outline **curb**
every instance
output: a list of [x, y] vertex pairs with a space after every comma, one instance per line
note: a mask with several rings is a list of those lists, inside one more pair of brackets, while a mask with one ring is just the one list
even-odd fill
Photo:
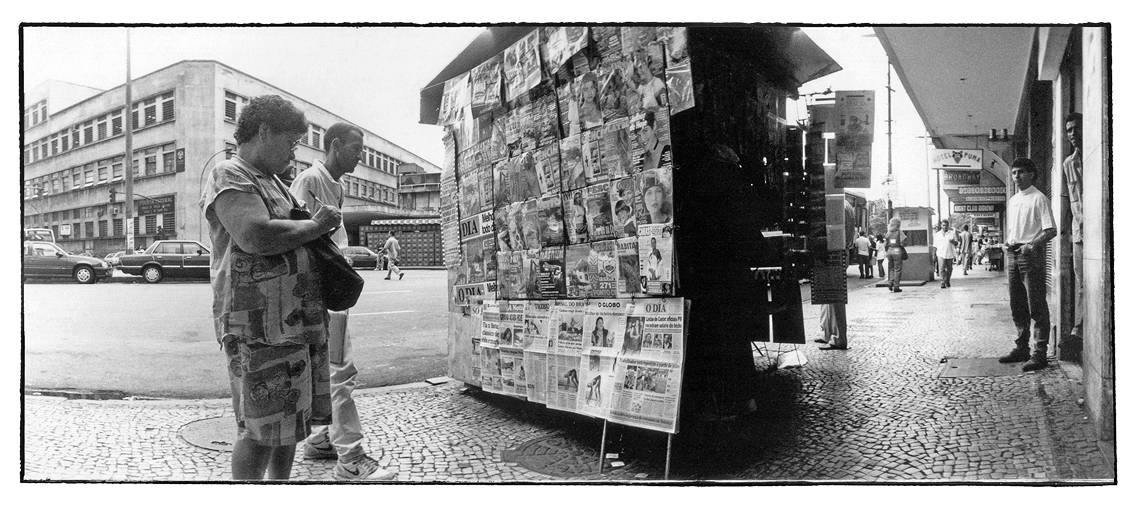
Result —
[[[72, 400], [127, 401], [159, 401], [169, 403], [197, 403], [213, 401], [221, 401], [230, 402], [230, 398], [175, 398], [132, 395], [124, 391], [112, 390], [95, 390], [54, 388], [25, 388], [22, 393], [25, 396], [50, 397], [57, 397]], [[406, 391], [432, 387], [446, 387], [457, 384], [462, 385], [460, 381], [448, 378], [447, 382], [436, 385], [431, 384], [425, 380], [403, 384], [364, 388], [355, 390], [357, 395], [375, 395], [393, 392]]]

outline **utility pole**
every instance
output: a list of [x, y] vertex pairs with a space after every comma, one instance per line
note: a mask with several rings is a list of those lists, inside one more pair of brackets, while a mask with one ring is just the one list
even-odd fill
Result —
[[[892, 95], [893, 91], [891, 77], [891, 64], [888, 58], [887, 75], [888, 121], [887, 119], [888, 127], [887, 135], [888, 141], [888, 175], [887, 177], [889, 184], [893, 184], [892, 173], [892, 128], [893, 124], [892, 117]], [[893, 216], [893, 203], [891, 197], [890, 186], [888, 186], [887, 202], [888, 208], [888, 222]]]
[[130, 39], [129, 28], [125, 28], [126, 32], [126, 75], [124, 117], [125, 147], [124, 163], [125, 177], [124, 202], [124, 230], [126, 238], [126, 248], [129, 254], [135, 251], [134, 214], [133, 204], [134, 200], [133, 187], [134, 172], [133, 159], [133, 143], [132, 132], [134, 116], [132, 109], [132, 92], [130, 54]]

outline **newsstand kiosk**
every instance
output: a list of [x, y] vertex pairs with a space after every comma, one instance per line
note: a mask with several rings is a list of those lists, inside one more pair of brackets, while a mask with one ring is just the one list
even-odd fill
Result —
[[449, 375], [487, 391], [621, 424], [684, 436], [680, 427], [697, 420], [728, 416], [744, 411], [757, 390], [752, 342], [805, 343], [798, 275], [807, 258], [808, 226], [824, 208], [810, 202], [812, 182], [805, 171], [802, 129], [788, 122], [785, 101], [805, 82], [841, 69], [799, 29], [785, 26], [695, 27], [631, 26], [508, 26], [488, 28], [421, 91], [421, 122], [444, 126], [445, 162], [441, 182], [443, 248], [449, 288]]

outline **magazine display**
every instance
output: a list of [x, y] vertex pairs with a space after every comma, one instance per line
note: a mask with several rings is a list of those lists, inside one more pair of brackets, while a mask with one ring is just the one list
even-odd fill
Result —
[[581, 141], [582, 159], [585, 176], [586, 185], [592, 185], [608, 181], [610, 178], [609, 174], [602, 165], [602, 154], [604, 146], [604, 129], [598, 129], [593, 131], [583, 132], [580, 137]]
[[561, 194], [562, 188], [562, 176], [559, 157], [559, 143], [552, 142], [540, 148], [534, 154], [536, 172], [538, 179], [540, 194], [543, 197], [552, 196], [557, 197]]
[[517, 201], [538, 198], [543, 194], [533, 153], [528, 151], [510, 161], [515, 165], [510, 169], [512, 178], [517, 177], [516, 193], [512, 195], [513, 200]]
[[537, 249], [528, 249], [519, 251], [521, 265], [520, 270], [523, 274], [520, 279], [524, 283], [525, 287], [521, 298], [531, 300], [541, 299], [540, 278], [540, 261], [539, 254], [541, 250]]
[[524, 318], [527, 301], [511, 301], [500, 304], [499, 350], [500, 354], [500, 373], [504, 393], [526, 397], [526, 386], [524, 373], [523, 353], [524, 337], [525, 333]]
[[579, 26], [571, 26], [569, 27], [546, 27], [545, 32], [546, 37], [544, 47], [544, 64], [549, 73], [553, 74], [575, 54], [585, 48], [589, 40], [587, 27]]
[[668, 99], [671, 114], [676, 114], [691, 108], [695, 105], [692, 82], [691, 63], [688, 49], [687, 28], [683, 27], [662, 27], [659, 32], [659, 37], [663, 42], [665, 47], [666, 67], [666, 86], [668, 90]]
[[577, 189], [563, 194], [563, 210], [568, 244], [578, 244], [587, 242], [589, 238], [587, 219], [586, 200], [586, 189]]
[[[520, 274], [517, 269], [521, 266], [521, 259], [517, 260], [511, 260], [518, 256], [518, 252], [508, 251], [498, 251], [497, 256], [497, 294], [500, 300], [508, 300], [513, 297], [517, 290], [517, 285], [521, 283]], [[512, 265], [515, 270], [512, 273]]]
[[618, 272], [617, 274], [616, 243], [612, 240], [590, 242], [591, 251], [587, 261], [589, 265], [588, 275], [589, 281], [588, 298], [616, 298]]
[[639, 249], [638, 238], [636, 236], [620, 238], [615, 241], [618, 275], [618, 280], [616, 284], [616, 297], [638, 297], [643, 296], [641, 285], [640, 269], [638, 249]]
[[475, 381], [482, 383], [482, 369], [483, 355], [481, 343], [481, 339], [483, 316], [483, 304], [475, 304], [470, 307], [469, 316], [471, 320], [470, 324], [473, 329], [470, 340], [470, 378]]
[[635, 218], [638, 224], [660, 224], [671, 223], [673, 210], [672, 169], [651, 169], [636, 175], [638, 198], [635, 202]]
[[559, 194], [543, 196], [537, 203], [537, 225], [540, 231], [540, 242], [542, 247], [560, 246], [566, 244], [567, 240], [561, 197]]
[[635, 171], [639, 172], [654, 169], [672, 167], [671, 135], [669, 129], [668, 115], [662, 112], [646, 111], [633, 116], [630, 122], [631, 150], [636, 166]]
[[586, 192], [587, 199], [586, 204], [586, 212], [588, 235], [591, 241], [610, 239], [615, 237], [613, 222], [613, 215], [610, 203], [610, 184], [606, 182], [587, 187]]
[[581, 362], [583, 329], [582, 320], [584, 313], [585, 301], [561, 300], [552, 302], [550, 313], [552, 346], [548, 350], [547, 407], [567, 411], [577, 411], [578, 392], [580, 383], [578, 370]]
[[607, 419], [617, 423], [672, 433], [676, 433], [684, 351], [684, 338], [686, 309], [684, 300], [679, 298], [637, 300], [626, 317], [622, 349], [616, 361], [612, 399]]
[[572, 134], [563, 139], [560, 144], [561, 154], [562, 186], [563, 191], [570, 191], [582, 188], [586, 186], [586, 178], [585, 167], [582, 154], [580, 134]]
[[437, 123], [441, 125], [449, 125], [458, 122], [462, 116], [462, 110], [470, 105], [471, 93], [469, 74], [467, 72], [448, 80], [444, 84], [443, 95], [441, 99], [440, 106], [439, 118]]
[[582, 243], [568, 246], [565, 251], [566, 285], [566, 297], [574, 299], [586, 298], [589, 294], [590, 282], [589, 269], [590, 261], [589, 261], [592, 249], [589, 243]]
[[[556, 94], [547, 86], [537, 89], [543, 93], [534, 100], [529, 108], [530, 124], [526, 136], [534, 138], [532, 150], [544, 147], [554, 143], [560, 139], [560, 126], [558, 116]], [[528, 146], [532, 144], [528, 142]]]
[[471, 107], [476, 111], [480, 111], [498, 108], [502, 102], [502, 55], [497, 55], [471, 70]]
[[651, 224], [639, 226], [638, 235], [640, 270], [643, 293], [651, 295], [672, 295], [674, 291], [673, 266], [673, 251], [672, 224]]
[[515, 189], [514, 182], [517, 178], [511, 175], [512, 170], [515, 166], [512, 160], [504, 160], [491, 166], [493, 180], [493, 207], [497, 209], [503, 207], [507, 206], [516, 201], [517, 190]]
[[553, 300], [567, 297], [564, 248], [560, 246], [555, 247], [543, 248], [538, 252], [538, 263], [537, 286], [540, 298]]
[[610, 200], [612, 208], [614, 235], [619, 238], [636, 237], [638, 224], [634, 212], [640, 205], [639, 195], [635, 178], [626, 177], [621, 179], [616, 179], [611, 182], [610, 189]]
[[512, 101], [524, 94], [539, 83], [541, 79], [541, 64], [539, 44], [539, 32], [535, 30], [507, 48], [504, 52], [503, 72], [505, 77], [507, 100]]
[[635, 167], [632, 158], [632, 147], [630, 137], [629, 119], [621, 118], [605, 124], [603, 128], [601, 167], [601, 174], [599, 179], [625, 177], [633, 174]]

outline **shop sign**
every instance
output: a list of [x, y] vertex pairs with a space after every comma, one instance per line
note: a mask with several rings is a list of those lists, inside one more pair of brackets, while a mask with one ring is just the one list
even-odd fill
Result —
[[175, 152], [175, 162], [176, 160], [175, 169], [176, 172], [185, 172], [185, 148], [178, 148]]
[[996, 203], [1005, 202], [1005, 195], [960, 195], [952, 200], [954, 201], [972, 203]]
[[942, 184], [945, 189], [952, 189], [959, 188], [963, 186], [976, 186], [980, 184], [981, 175], [981, 171], [957, 170], [945, 170], [941, 172], [942, 174]]
[[978, 149], [973, 150], [967, 149], [934, 149], [931, 155], [931, 168], [937, 170], [961, 170], [980, 171], [982, 167], [982, 150]]
[[997, 212], [1004, 209], [1004, 205], [990, 204], [954, 204], [952, 210], [955, 213], [980, 213]]
[[173, 213], [174, 211], [175, 195], [167, 195], [154, 198], [151, 200], [136, 200], [136, 207], [140, 216], [145, 215]]
[[1006, 187], [1002, 186], [976, 186], [972, 187], [963, 187], [958, 189], [959, 194], [964, 195], [968, 194], [975, 195], [1000, 195], [1004, 196], [1006, 192]]
[[69, 224], [61, 224], [59, 228], [60, 236], [70, 236], [71, 234], [71, 225]]

